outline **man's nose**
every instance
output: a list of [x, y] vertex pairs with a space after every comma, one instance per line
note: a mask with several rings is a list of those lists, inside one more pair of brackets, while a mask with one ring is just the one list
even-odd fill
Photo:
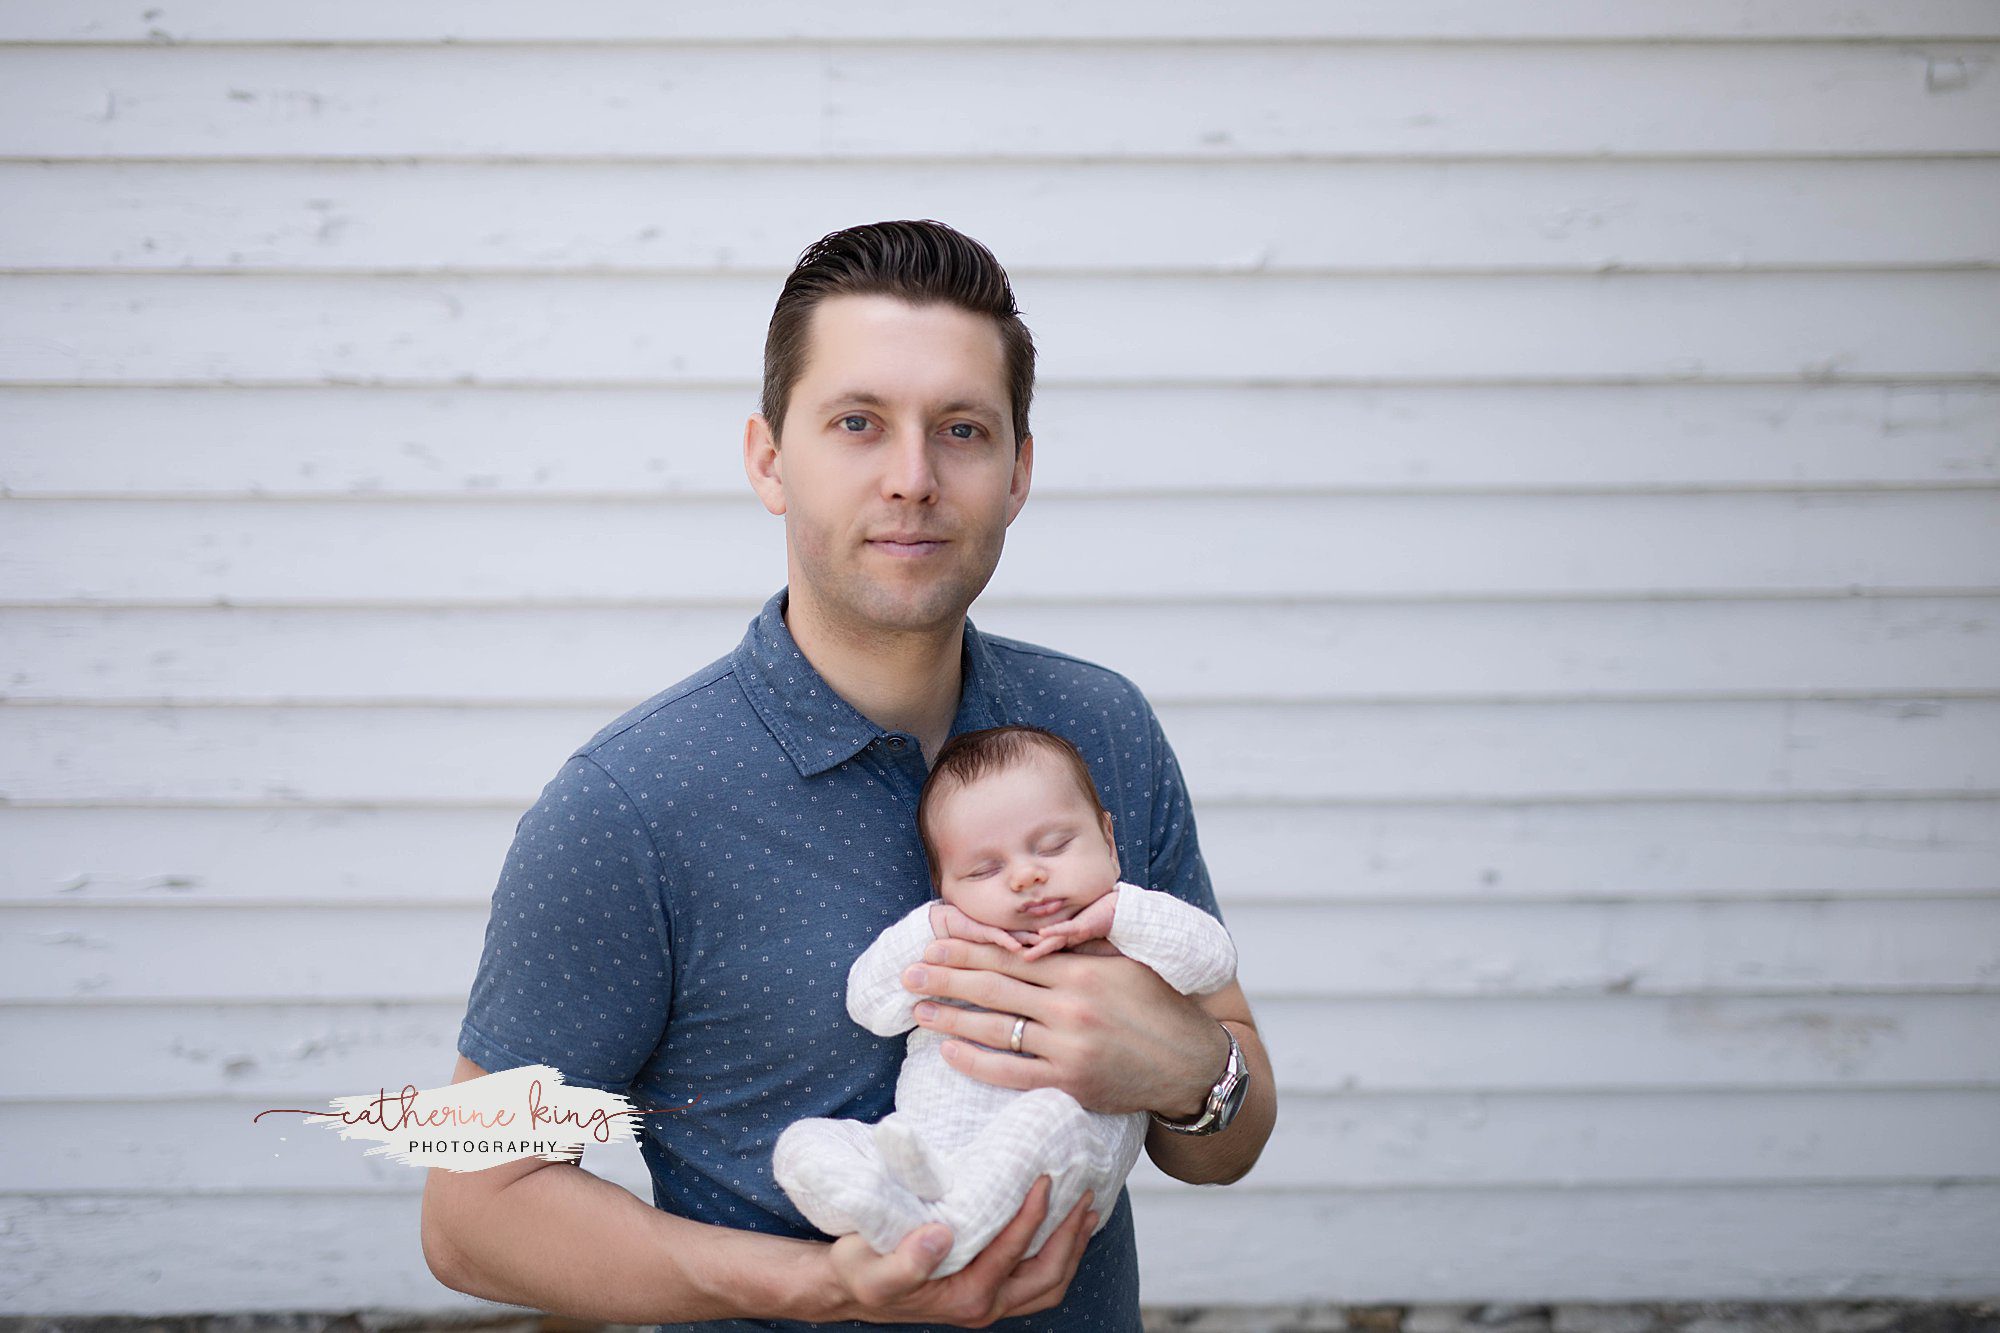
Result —
[[893, 442], [883, 481], [884, 498], [919, 502], [934, 499], [937, 491], [937, 478], [928, 438], [923, 435], [921, 427], [911, 427], [899, 432]]

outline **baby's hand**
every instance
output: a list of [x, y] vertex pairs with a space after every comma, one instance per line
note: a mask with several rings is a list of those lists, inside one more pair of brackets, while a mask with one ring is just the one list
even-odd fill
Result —
[[1024, 948], [1024, 944], [1008, 931], [974, 920], [952, 904], [940, 902], [931, 905], [931, 917], [934, 934], [939, 938], [954, 938], [998, 944], [1018, 952]]
[[1039, 940], [1023, 954], [1024, 962], [1037, 959], [1064, 947], [1091, 939], [1107, 939], [1115, 914], [1117, 891], [1114, 887], [1070, 919], [1044, 927], [1038, 932]]

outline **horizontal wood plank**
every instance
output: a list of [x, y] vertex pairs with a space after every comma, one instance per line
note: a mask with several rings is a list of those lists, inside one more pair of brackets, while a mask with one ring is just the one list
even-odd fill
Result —
[[[672, 58], [649, 46], [199, 46], [0, 46], [0, 157], [302, 157], [895, 158], [1298, 157], [1981, 154], [2000, 150], [2000, 80], [1979, 77], [1993, 57], [1986, 43], [1304, 44], [1288, 41], [1191, 47], [1176, 43], [934, 43], [930, 44], [707, 46]], [[1026, 69], [1034, 81], [1036, 116], [989, 90], [1018, 86]], [[1186, 91], [1198, 68], [1200, 96]]]
[[[1318, 1000], [1267, 997], [1255, 1003], [1256, 1018], [1288, 1095], [1320, 1093], [1695, 1091], [1924, 1088], [1993, 1090], [2000, 1085], [2000, 1051], [1986, 1036], [2000, 1020], [2000, 993], [1951, 995], [1660, 997], [1634, 995]], [[155, 1100], [272, 1098], [268, 1106], [301, 1105], [367, 1090], [449, 1082], [464, 1003], [207, 1004], [71, 1002], [54, 1006], [9, 1006], [19, 1021], [0, 1025], [0, 1053], [33, 1072], [30, 1085], [0, 1087], [0, 1103], [75, 1100], [125, 1102], [136, 1085]], [[690, 1069], [684, 1086], [648, 1090], [669, 1097], [698, 1095], [703, 1075]], [[122, 1058], [111, 1064], [92, 1053], [116, 1049]]]
[[[1778, 1300], [1976, 1298], [1989, 1296], [1986, 1240], [2000, 1224], [2000, 1185], [1964, 1182], [1944, 1191], [1925, 1185], [1827, 1185], [1581, 1190], [1347, 1192], [1271, 1197], [1252, 1187], [1134, 1197], [1144, 1304], [1238, 1305], [1249, 1291], [1261, 1302], [1709, 1301], [1721, 1290], [1738, 1299]], [[153, 1314], [360, 1307], [492, 1314], [494, 1307], [446, 1290], [427, 1272], [416, 1238], [416, 1204], [399, 1196], [360, 1195], [338, 1198], [121, 1195], [98, 1197], [0, 1196], [0, 1215], [21, 1262], [0, 1276], [0, 1298], [58, 1314], [124, 1314], [140, 1301]]]
[[[1288, 1087], [1283, 1114], [1246, 1188], [1271, 1197], [1325, 1190], [1369, 1190], [1897, 1182], [1933, 1177], [2000, 1179], [2000, 1140], [1989, 1131], [2000, 1110], [2000, 1092], [1945, 1090], [1461, 1094], [1293, 1095]], [[253, 1118], [267, 1106], [258, 1100], [214, 1099], [150, 1104], [143, 1118], [118, 1105], [87, 1102], [0, 1102], [0, 1179], [10, 1191], [50, 1192], [290, 1195], [327, 1199], [364, 1192], [413, 1196], [423, 1185], [422, 1175], [294, 1115]], [[591, 1144], [583, 1159], [586, 1168], [650, 1200], [651, 1185], [636, 1143]], [[1184, 1188], [1141, 1157], [1129, 1183], [1145, 1207]], [[412, 1072], [413, 1086], [436, 1087], [442, 1080]]]
[[[1024, 275], [1014, 286], [1044, 363], [1072, 381], [1272, 384], [1462, 382], [1989, 380], [2000, 375], [2000, 269], [1959, 272], [1642, 273], [1597, 275], [1174, 277]], [[0, 384], [319, 384], [646, 385], [735, 383], [756, 372], [777, 282], [743, 276], [376, 276], [26, 274], [0, 277]]]
[[1720, 1293], [1748, 1300], [1982, 1297], [1991, 1292], [1988, 1239], [2000, 1225], [2000, 1186], [1965, 1181], [1945, 1190], [1928, 1185], [1700, 1187], [1612, 1190], [1344, 1192], [1270, 1199], [1242, 1189], [1173, 1195], [1169, 1206], [1135, 1210], [1143, 1289], [1148, 1303], [1233, 1303], [1254, 1292], [1259, 1302], [1514, 1302], [1712, 1300]]
[[[1081, 603], [1293, 598], [1702, 597], [1888, 592], [1989, 594], [2000, 587], [2000, 488], [1928, 492], [1579, 496], [1045, 498], [1023, 509], [989, 589], [994, 599]], [[0, 529], [0, 602], [49, 606], [69, 603], [413, 606], [760, 602], [785, 581], [780, 525], [751, 500], [596, 502], [277, 502], [11, 501]]]
[[[1169, 705], [1159, 711], [1197, 801], [1467, 801], [1990, 796], [2000, 791], [2000, 699], [1950, 699], [1632, 703]], [[530, 802], [565, 756], [618, 715], [594, 709], [318, 708], [97, 707], [40, 705], [0, 708], [0, 797], [15, 803], [293, 803]]]
[[[1209, 385], [1090, 386], [1057, 382], [1037, 389], [1029, 425], [1036, 438], [1034, 495], [1545, 492], [1982, 486], [2000, 482], [2000, 387], [1946, 384], [1341, 386]], [[0, 490], [10, 497], [407, 497], [732, 498], [750, 504], [738, 444], [759, 390], [739, 387], [513, 389], [124, 387], [0, 388]], [[1301, 447], [1304, 430], [1334, 447]]]
[[[1225, 914], [1233, 921], [1239, 904], [1747, 900], [1989, 896], [2000, 889], [2000, 801], [1988, 800], [1797, 801], [1466, 805], [1198, 804], [1199, 836]], [[487, 904], [525, 801], [473, 806], [260, 808], [0, 807], [0, 844], [8, 848], [0, 901], [34, 905], [183, 903], [204, 905], [475, 906]]]
[[[1990, 596], [1581, 602], [1220, 602], [1078, 605], [992, 600], [973, 609], [983, 632], [1053, 646], [1127, 674], [1156, 702], [1320, 702], [1907, 695], [2000, 692], [2000, 600]], [[0, 636], [10, 644], [5, 697], [19, 702], [559, 704], [621, 709], [733, 648], [759, 604], [746, 600], [714, 607], [481, 609], [52, 607], [0, 609]]]
[[[1276, 1196], [1317, 1190], [1388, 1191], [1411, 1188], [1572, 1188], [1902, 1181], [1937, 1177], [2000, 1181], [2000, 1142], [1989, 1130], [2000, 1107], [2000, 1092], [1944, 1090], [1459, 1094], [1293, 1095], [1287, 1086], [1277, 1127], [1245, 1185]], [[1131, 1181], [1136, 1196], [1167, 1196], [1184, 1188], [1142, 1157]], [[314, 1155], [329, 1158], [326, 1183], [354, 1175], [352, 1165], [338, 1160], [347, 1147], [334, 1138]], [[137, 1141], [144, 1131], [127, 1131], [104, 1142]], [[195, 1141], [219, 1139], [218, 1132], [190, 1129]], [[108, 1171], [107, 1188], [131, 1187]], [[82, 1145], [81, 1135], [72, 1128], [62, 1138]]]
[[[2000, 889], [1988, 898], [1813, 902], [1444, 905], [1228, 904], [1223, 908], [1239, 952], [1238, 978], [1251, 997], [1364, 999], [1607, 994], [1700, 995], [2000, 991]], [[241, 908], [164, 904], [157, 906], [14, 906], [0, 910], [0, 1002], [59, 1004], [72, 999], [187, 1002], [449, 1000], [478, 968], [487, 907]]]
[[1638, 996], [1315, 1000], [1269, 997], [1255, 1006], [1261, 1032], [1288, 1089], [1327, 1091], [1669, 1089], [1680, 1091], [1801, 1087], [1987, 1087], [2000, 1073], [2000, 1055], [1979, 1035], [2000, 1020], [2000, 993], [1953, 995], [1658, 997]]
[[[1625, 160], [933, 163], [691, 162], [665, 166], [588, 162], [0, 162], [0, 267], [19, 270], [429, 272], [787, 273], [806, 240], [867, 217], [923, 217], [950, 198], [954, 225], [993, 248], [1015, 276], [1057, 272], [1211, 273], [1528, 271], [1990, 265], [2000, 261], [2000, 163], [1988, 157], [1782, 160]], [[1077, 220], [1144, 216], [1146, 225], [1077, 225]]]
[[1709, 40], [2000, 37], [2000, 18], [1977, 0], [1904, 0], [1896, 5], [1841, 6], [1808, 0], [1683, 0], [1671, 6], [1608, 6], [1583, 0], [1466, 4], [1448, 0], [1345, 0], [1336, 6], [1300, 0], [1246, 0], [1224, 11], [1202, 6], [1164, 6], [1114, 0], [1079, 6], [1051, 0], [1020, 0], [1003, 11], [860, 0], [844, 5], [837, 25], [811, 0], [777, 0], [752, 6], [652, 6], [620, 0], [579, 0], [554, 11], [526, 0], [407, 7], [384, 0], [356, 0], [331, 9], [277, 10], [250, 0], [196, 0], [165, 10], [136, 10], [111, 0], [73, 0], [59, 7], [19, 5], [0, 10], [0, 42], [423, 42], [809, 42], [878, 44], [915, 40], [985, 41], [1230, 40], [1502, 41], [1531, 39], [1592, 40]]

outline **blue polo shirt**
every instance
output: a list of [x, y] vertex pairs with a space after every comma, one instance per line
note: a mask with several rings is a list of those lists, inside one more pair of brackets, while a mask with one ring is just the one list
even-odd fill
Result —
[[[823, 1241], [772, 1178], [772, 1145], [787, 1124], [807, 1116], [876, 1121], [889, 1114], [906, 1038], [879, 1038], [850, 1020], [844, 1002], [848, 967], [879, 933], [932, 895], [914, 812], [928, 768], [916, 736], [881, 729], [838, 696], [801, 653], [783, 620], [786, 592], [769, 598], [734, 651], [621, 715], [573, 752], [520, 821], [497, 886], [457, 1050], [490, 1072], [546, 1062], [574, 1083], [630, 1096], [637, 1106], [685, 1108], [638, 1121], [656, 1207], [700, 1222]], [[1024, 722], [1059, 732], [1080, 747], [1110, 812], [1125, 879], [1174, 894], [1220, 918], [1179, 767], [1148, 702], [1125, 676], [1049, 649], [978, 632], [968, 620], [964, 630], [961, 697], [951, 733]], [[1129, 1192], [1122, 1188], [1107, 1226], [1091, 1240], [1061, 1307], [993, 1324], [1007, 1330], [1140, 1330], [1139, 1291]], [[820, 1324], [745, 1319], [660, 1325], [661, 1330], [878, 1329], [867, 1322]]]

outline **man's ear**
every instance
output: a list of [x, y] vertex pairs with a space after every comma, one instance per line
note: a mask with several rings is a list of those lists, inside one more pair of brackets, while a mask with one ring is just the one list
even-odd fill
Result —
[[1112, 858], [1115, 877], [1123, 879], [1113, 830], [1113, 820], [1111, 814], [1107, 811], [1103, 811], [1101, 817], [1104, 836]]
[[1033, 436], [1030, 434], [1022, 437], [1015, 461], [1010, 487], [1007, 521], [1010, 525], [1025, 503], [1029, 493], [1033, 463]]
[[759, 412], [751, 415], [746, 424], [743, 451], [745, 473], [753, 490], [769, 513], [781, 516], [787, 511], [778, 444], [764, 415]]

